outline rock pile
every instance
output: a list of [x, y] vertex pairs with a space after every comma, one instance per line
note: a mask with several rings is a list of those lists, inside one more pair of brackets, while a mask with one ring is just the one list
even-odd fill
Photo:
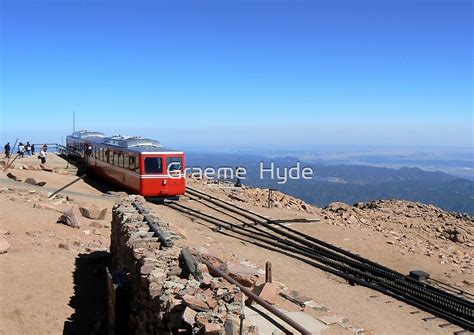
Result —
[[[189, 252], [183, 252], [184, 240], [170, 229], [169, 225], [154, 216], [154, 220], [165, 233], [170, 235], [173, 246], [166, 248], [150, 230], [142, 215], [133, 207], [132, 202], [145, 203], [140, 196], [129, 196], [118, 201], [113, 210], [111, 249], [115, 271], [125, 274], [129, 282], [131, 298], [131, 312], [128, 323], [130, 333], [160, 333], [167, 334], [174, 333], [231, 334], [237, 334], [239, 327], [239, 315], [243, 305], [243, 296], [239, 288], [220, 278], [212, 276], [206, 266], [200, 262]], [[247, 327], [247, 334], [256, 334]]]
[[[261, 207], [268, 207], [269, 201], [269, 190], [267, 189], [254, 188], [246, 186], [237, 190], [225, 190], [225, 193], [230, 200], [247, 203]], [[272, 196], [270, 201], [271, 207], [288, 209], [298, 211], [302, 211], [310, 213], [315, 213], [315, 208], [301, 200], [277, 191], [272, 191]]]
[[[259, 207], [267, 208], [269, 204], [269, 189], [263, 189], [246, 186], [240, 187], [233, 187], [233, 183], [226, 187], [227, 184], [222, 183], [223, 187], [219, 188], [228, 199], [224, 199], [233, 202], [247, 203]], [[310, 213], [316, 213], [318, 209], [300, 199], [290, 196], [278, 191], [272, 191], [271, 204], [271, 208], [279, 208]], [[188, 185], [199, 188], [203, 188], [209, 187], [209, 180], [205, 178], [201, 179], [194, 177], [191, 174], [186, 181]], [[218, 184], [214, 184], [213, 189], [215, 189]]]
[[472, 238], [474, 231], [474, 219], [466, 214], [445, 211], [435, 206], [420, 203], [401, 200], [378, 200], [373, 202], [357, 203], [352, 206], [342, 203], [333, 203], [322, 209], [323, 218], [330, 224], [352, 228], [356, 227], [381, 232], [387, 239], [387, 243], [399, 246], [403, 251], [413, 253], [420, 252], [432, 257], [438, 257], [441, 264], [451, 263], [459, 265], [461, 271], [469, 273], [474, 265], [472, 249], [474, 245]]
[[[56, 194], [53, 198], [49, 198], [46, 192], [38, 191], [31, 189], [25, 189], [13, 187], [0, 187], [0, 193], [8, 194], [8, 199], [11, 201], [15, 201], [32, 202], [34, 208], [42, 210], [50, 210], [62, 213], [57, 222], [59, 222], [75, 228], [80, 228], [83, 222], [84, 217], [89, 219], [98, 220], [104, 220], [107, 213], [107, 207], [96, 205], [98, 204], [84, 204], [78, 205], [73, 203], [74, 200], [67, 196], [63, 196], [62, 194]], [[32, 185], [33, 182], [27, 183]], [[25, 181], [32, 178], [27, 178]]]

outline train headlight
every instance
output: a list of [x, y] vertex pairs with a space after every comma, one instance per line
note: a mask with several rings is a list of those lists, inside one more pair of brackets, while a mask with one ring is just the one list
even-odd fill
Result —
[[164, 184], [162, 185], [166, 185], [167, 184], [167, 180], [165, 178], [162, 183]]

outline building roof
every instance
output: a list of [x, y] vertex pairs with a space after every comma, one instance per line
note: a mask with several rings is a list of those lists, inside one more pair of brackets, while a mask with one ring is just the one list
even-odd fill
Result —
[[107, 137], [103, 133], [83, 130], [72, 133], [71, 137], [79, 139], [86, 139], [88, 142], [95, 143], [118, 148], [127, 149], [128, 151], [143, 152], [175, 152], [177, 151], [169, 148], [164, 148], [159, 141], [145, 138], [138, 136], [134, 136], [116, 135]]

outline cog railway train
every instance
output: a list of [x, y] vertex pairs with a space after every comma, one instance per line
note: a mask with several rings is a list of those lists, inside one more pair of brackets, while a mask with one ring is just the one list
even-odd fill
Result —
[[151, 198], [174, 198], [185, 193], [185, 156], [183, 152], [165, 148], [157, 141], [140, 137], [124, 136], [120, 135], [107, 137], [102, 133], [81, 130], [76, 132], [66, 138], [66, 145], [69, 151], [75, 153], [83, 158], [91, 172], [112, 182], [134, 193]]

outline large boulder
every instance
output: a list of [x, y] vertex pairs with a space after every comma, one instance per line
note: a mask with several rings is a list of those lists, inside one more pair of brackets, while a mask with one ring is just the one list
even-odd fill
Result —
[[81, 213], [84, 217], [96, 220], [104, 220], [107, 212], [107, 207], [102, 207], [95, 205], [83, 205], [79, 208]]
[[69, 210], [65, 211], [63, 215], [62, 214], [58, 220], [58, 222], [63, 223], [71, 227], [76, 228], [80, 228], [81, 224], [81, 211], [80, 211], [78, 206], [77, 205], [73, 205]]
[[7, 240], [4, 236], [0, 236], [0, 254], [6, 253], [10, 249], [10, 245]]

